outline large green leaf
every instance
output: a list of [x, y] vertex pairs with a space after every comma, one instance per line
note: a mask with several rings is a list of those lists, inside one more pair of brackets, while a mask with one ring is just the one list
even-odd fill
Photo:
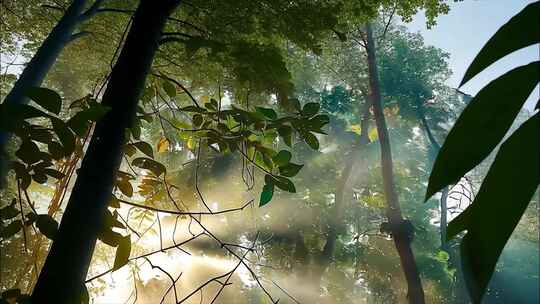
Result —
[[528, 5], [519, 13], [512, 18], [496, 32], [494, 36], [486, 43], [467, 70], [463, 79], [460, 85], [461, 86], [490, 65], [505, 56], [517, 50], [540, 42], [540, 1]]
[[458, 217], [449, 224], [449, 236], [453, 236], [462, 231], [467, 230], [467, 233], [462, 242], [461, 249], [463, 268], [468, 289], [475, 303], [479, 304], [496, 265], [498, 259], [507, 241], [518, 223], [540, 182], [540, 142], [540, 114], [536, 115], [527, 121], [511, 136], [502, 145], [472, 205]]
[[36, 87], [31, 87], [33, 88], [28, 88], [25, 92], [28, 97], [47, 110], [55, 114], [59, 114], [61, 109], [62, 101], [60, 95], [56, 92], [52, 90], [46, 88]]
[[119, 240], [114, 263], [113, 270], [114, 271], [119, 269], [128, 263], [131, 250], [131, 242], [129, 234], [128, 236], [123, 237]]
[[456, 182], [469, 171], [481, 162], [498, 145], [509, 129], [521, 108], [540, 78], [540, 62], [537, 61], [514, 69], [490, 83], [475, 96], [460, 116], [449, 133], [438, 155], [429, 179], [426, 200], [446, 186]]

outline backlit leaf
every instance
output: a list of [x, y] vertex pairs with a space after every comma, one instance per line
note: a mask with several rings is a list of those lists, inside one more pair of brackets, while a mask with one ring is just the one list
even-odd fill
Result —
[[140, 151], [146, 155], [151, 158], [154, 158], [152, 146], [146, 142], [142, 141], [141, 141], [131, 144], [134, 146]]
[[292, 157], [292, 155], [289, 151], [285, 150], [280, 150], [272, 159], [272, 160], [276, 166], [281, 167], [279, 166], [283, 166], [289, 163]]
[[277, 118], [277, 114], [273, 109], [260, 107], [256, 107], [256, 111], [264, 115], [265, 117], [273, 120]]
[[128, 263], [130, 254], [131, 252], [131, 244], [130, 235], [123, 237], [119, 240], [115, 258], [114, 262], [113, 271], [120, 269], [122, 267]]
[[521, 108], [540, 78], [540, 62], [537, 61], [514, 69], [495, 80], [482, 89], [471, 101], [462, 113], [449, 133], [437, 157], [429, 179], [426, 200], [444, 187], [456, 182], [469, 171], [481, 162], [497, 146], [509, 129]]
[[164, 165], [154, 160], [148, 158], [142, 157], [139, 158], [137, 158], [132, 161], [132, 165], [140, 168], [148, 170], [152, 172], [157, 176], [159, 176], [167, 171]]
[[526, 122], [503, 143], [480, 188], [478, 193], [473, 202], [460, 216], [452, 221], [449, 225], [448, 233], [452, 236], [464, 230], [468, 231], [462, 242], [461, 249], [463, 268], [468, 289], [475, 303], [479, 304], [496, 265], [498, 258], [528, 205], [540, 182], [540, 159], [537, 155], [540, 155], [540, 115], [536, 114]]
[[302, 169], [303, 165], [300, 165], [292, 163], [289, 163], [284, 166], [279, 167], [280, 175], [288, 177], [292, 177], [296, 176], [301, 169]]
[[158, 153], [160, 153], [168, 151], [169, 147], [170, 144], [168, 139], [166, 138], [161, 138], [157, 145], [157, 149]]
[[511, 53], [520, 49], [540, 42], [540, 24], [538, 21], [540, 14], [540, 1], [528, 5], [519, 13], [513, 17], [496, 32], [484, 46], [475, 58], [467, 70], [463, 79], [460, 84], [460, 87], [476, 75], [496, 61]]
[[164, 81], [163, 82], [163, 88], [166, 93], [169, 97], [174, 98], [176, 95], [176, 87], [170, 81], [166, 80]]
[[265, 184], [263, 187], [261, 194], [259, 205], [261, 207], [265, 205], [269, 202], [270, 202], [273, 196], [274, 188], [274, 184]]
[[319, 142], [317, 138], [313, 133], [309, 132], [302, 132], [301, 135], [306, 143], [313, 149], [316, 150], [320, 149], [319, 148]]

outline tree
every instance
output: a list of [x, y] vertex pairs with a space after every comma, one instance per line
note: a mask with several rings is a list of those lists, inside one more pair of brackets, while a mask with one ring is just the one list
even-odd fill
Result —
[[375, 54], [375, 44], [371, 27], [368, 23], [366, 27], [366, 47], [368, 55], [368, 60], [370, 87], [372, 97], [374, 116], [381, 148], [381, 163], [387, 206], [387, 214], [390, 234], [391, 233], [397, 250], [400, 256], [401, 262], [408, 284], [408, 292], [407, 297], [411, 303], [424, 303], [424, 294], [420, 278], [412, 250], [410, 245], [414, 234], [414, 229], [409, 221], [404, 220], [402, 217], [397, 194], [395, 187], [393, 174], [391, 149], [384, 115], [382, 105], [378, 73]]
[[[88, 33], [82, 31], [77, 33], [73, 33], [78, 25], [92, 17], [100, 7], [102, 0], [96, 0], [88, 10], [84, 11], [87, 0], [74, 0], [68, 7], [62, 17], [43, 42], [15, 82], [13, 86], [3, 102], [8, 105], [15, 105], [24, 104], [29, 101], [26, 91], [30, 88], [40, 86], [52, 66], [66, 45], [72, 41]], [[7, 167], [6, 144], [11, 136], [3, 130], [0, 134], [0, 189], [4, 187], [5, 174]]]
[[[102, 104], [111, 108], [104, 118], [97, 124], [85, 156], [57, 234], [32, 295], [32, 301], [43, 302], [71, 303], [79, 300], [85, 289], [84, 283], [95, 243], [105, 219], [105, 213], [114, 182], [115, 174], [119, 167], [122, 157], [122, 149], [125, 138], [125, 129], [130, 128], [135, 115], [137, 105], [143, 89], [146, 77], [150, 69], [164, 27], [168, 17], [180, 2], [178, 1], [164, 1], [157, 4], [147, 0], [142, 0], [135, 13], [132, 26], [126, 38], [126, 42], [112, 71], [107, 89], [104, 94]], [[100, 166], [94, 165], [100, 162]]]

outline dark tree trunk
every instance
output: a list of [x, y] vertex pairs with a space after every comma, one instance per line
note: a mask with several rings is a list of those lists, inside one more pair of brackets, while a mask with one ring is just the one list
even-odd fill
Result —
[[101, 102], [112, 109], [97, 124], [80, 169], [57, 234], [40, 275], [32, 296], [32, 303], [75, 303], [80, 297], [99, 231], [104, 221], [104, 217], [112, 191], [116, 173], [121, 163], [125, 130], [130, 127], [135, 114], [137, 105], [155, 54], [158, 48], [158, 43], [167, 18], [178, 4], [178, 0], [163, 0], [159, 1], [141, 0], [134, 16], [132, 26], [127, 36], [124, 46], [112, 71], [108, 85]]
[[[22, 72], [11, 90], [6, 96], [3, 103], [10, 104], [25, 104], [29, 101], [25, 94], [27, 88], [40, 86], [50, 69], [57, 59], [64, 48], [72, 39], [72, 35], [79, 22], [87, 0], [73, 0], [63, 16], [44, 41]], [[0, 189], [4, 187], [4, 181], [7, 168], [7, 156], [5, 153], [6, 145], [11, 135], [9, 132], [0, 131]]]
[[425, 303], [423, 290], [420, 277], [412, 250], [411, 245], [412, 237], [407, 228], [407, 222], [403, 220], [394, 181], [391, 148], [387, 128], [383, 111], [375, 52], [375, 44], [370, 24], [366, 25], [367, 38], [367, 46], [369, 81], [372, 96], [373, 110], [381, 149], [381, 163], [384, 188], [387, 205], [387, 215], [394, 242], [399, 255], [402, 267], [407, 281], [408, 291], [407, 297], [410, 303], [421, 304]]

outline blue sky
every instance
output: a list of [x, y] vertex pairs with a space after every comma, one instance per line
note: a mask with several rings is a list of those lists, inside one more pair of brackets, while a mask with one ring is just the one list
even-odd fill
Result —
[[[441, 16], [437, 19], [437, 25], [430, 29], [426, 28], [424, 13], [417, 14], [411, 23], [405, 25], [413, 32], [420, 32], [424, 37], [426, 44], [432, 45], [442, 49], [450, 54], [449, 64], [453, 74], [447, 83], [453, 87], [457, 87], [468, 66], [485, 43], [497, 30], [501, 26], [533, 0], [468, 0], [457, 2], [449, 1], [451, 9], [447, 15]], [[540, 55], [539, 45], [535, 45], [509, 55], [487, 69], [463, 86], [460, 90], [473, 95], [489, 82], [512, 68], [539, 59]], [[540, 93], [538, 85], [527, 103], [525, 108], [532, 109]]]

